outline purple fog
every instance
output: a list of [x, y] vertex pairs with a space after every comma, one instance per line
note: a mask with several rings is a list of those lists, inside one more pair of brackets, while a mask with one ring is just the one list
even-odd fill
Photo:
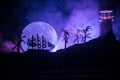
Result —
[[[68, 47], [75, 44], [73, 43], [75, 42], [73, 42], [75, 38], [76, 29], [83, 29], [88, 26], [91, 26], [92, 27], [92, 31], [90, 31], [91, 35], [90, 34], [91, 38], [86, 41], [88, 41], [95, 38], [99, 36], [99, 13], [98, 15], [99, 9], [98, 11], [99, 6], [97, 1], [89, 0], [87, 2], [87, 4], [85, 0], [80, 1], [82, 2], [77, 3], [68, 20], [66, 23], [65, 29], [69, 31], [71, 33], [72, 33], [69, 38]], [[63, 34], [62, 36], [61, 34], [61, 36], [58, 43], [58, 48], [64, 48]], [[94, 17], [95, 16], [97, 17]]]
[[[58, 43], [56, 45], [56, 49], [59, 49], [64, 48], [64, 44], [61, 28], [63, 28], [67, 30], [70, 30], [70, 33], [74, 33], [70, 35], [69, 42], [67, 45], [68, 48], [70, 46], [75, 44], [73, 42], [75, 30], [78, 29], [82, 29], [86, 27], [87, 26], [92, 26], [93, 31], [92, 29], [91, 34], [91, 39], [95, 38], [99, 36], [99, 6], [98, 2], [95, 0], [88, 0], [87, 2], [84, 0], [78, 0], [80, 1], [74, 0], [65, 0], [64, 2], [61, 0], [57, 1], [59, 2], [48, 1], [49, 4], [48, 5], [43, 8], [45, 9], [36, 9], [35, 6], [36, 8], [39, 4], [38, 3], [35, 5], [30, 3], [30, 2], [26, 3], [27, 4], [29, 3], [29, 5], [34, 8], [30, 10], [29, 10], [26, 16], [26, 20], [27, 18], [28, 22], [39, 21], [44, 21], [48, 23], [56, 30], [58, 37]], [[95, 16], [97, 17], [94, 17]]]
[[[114, 22], [114, 26], [113, 28], [115, 35], [116, 35], [118, 40], [120, 40], [119, 24], [120, 18], [118, 17], [120, 17], [119, 13], [120, 11], [115, 4], [114, 1], [110, 0], [103, 1], [101, 0], [16, 0], [12, 1], [8, 1], [8, 6], [3, 5], [0, 10], [0, 16], [2, 24], [1, 22], [0, 25], [0, 31], [2, 34], [0, 35], [4, 36], [4, 37], [3, 41], [1, 37], [0, 42], [0, 44], [3, 45], [3, 44], [7, 46], [0, 46], [2, 51], [11, 51], [12, 47], [17, 44], [24, 28], [29, 24], [36, 21], [40, 21], [45, 22], [49, 24], [54, 28], [57, 33], [57, 41], [58, 39], [55, 49], [55, 51], [59, 49], [63, 49], [64, 47], [63, 33], [61, 29], [63, 29], [67, 30], [70, 34], [67, 45], [67, 47], [69, 47], [75, 44], [74, 41], [77, 28], [78, 29], [83, 29], [87, 27], [87, 26], [91, 26], [92, 30], [89, 31], [90, 35], [91, 38], [88, 38], [87, 41], [91, 40], [95, 38], [99, 37], [99, 29], [100, 25], [99, 20], [99, 11], [103, 9], [114, 9], [112, 10], [117, 12], [115, 14], [116, 18]], [[1, 5], [2, 3], [6, 4], [6, 2], [2, 2]], [[111, 4], [113, 3], [114, 5]], [[7, 49], [9, 48], [10, 50]]]

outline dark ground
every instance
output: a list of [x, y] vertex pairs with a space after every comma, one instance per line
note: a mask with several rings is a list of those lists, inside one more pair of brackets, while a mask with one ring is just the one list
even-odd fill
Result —
[[96, 39], [95, 39], [83, 44], [77, 44], [68, 48], [65, 50], [60, 50], [54, 53], [51, 53], [47, 51], [36, 51], [30, 50], [27, 52], [22, 54], [16, 53], [11, 53], [7, 54], [1, 53], [0, 56], [0, 72], [1, 76], [0, 78], [6, 79], [33, 79], [37, 78], [42, 79], [56, 79], [54, 78], [61, 79], [74, 79], [74, 80], [79, 78], [96, 78], [98, 79], [105, 78], [119, 77], [120, 69], [119, 70], [120, 52], [120, 44], [119, 42], [115, 40], [115, 36], [111, 33], [109, 33], [105, 35]]

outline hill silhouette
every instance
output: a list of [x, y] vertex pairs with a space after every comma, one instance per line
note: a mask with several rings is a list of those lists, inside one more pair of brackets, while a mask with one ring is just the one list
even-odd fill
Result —
[[116, 39], [113, 33], [111, 32], [109, 32], [103, 36], [100, 37], [90, 41], [83, 44], [77, 44], [70, 47], [66, 49], [60, 50], [59, 50], [56, 52], [52, 53], [48, 51], [42, 50], [41, 51], [37, 50], [29, 50], [26, 52], [21, 54], [17, 53], [8, 53], [10, 54], [1, 53], [0, 56], [1, 74], [7, 78], [19, 78], [19, 77], [31, 79], [32, 77], [33, 76], [39, 78], [54, 78], [54, 77], [62, 79], [72, 78], [76, 78], [97, 77], [97, 78], [104, 77], [112, 77], [116, 75], [112, 75], [113, 72], [116, 73], [120, 71], [119, 68], [119, 60], [120, 54], [119, 56], [120, 50], [120, 42], [116, 40]]

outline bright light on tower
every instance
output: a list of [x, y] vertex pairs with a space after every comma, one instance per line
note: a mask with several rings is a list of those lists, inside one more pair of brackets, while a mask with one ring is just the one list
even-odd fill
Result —
[[112, 13], [113, 13], [113, 10], [103, 10], [101, 11], [100, 12], [100, 21], [104, 20], [108, 20], [108, 19], [113, 21], [114, 19], [113, 20], [114, 17]]

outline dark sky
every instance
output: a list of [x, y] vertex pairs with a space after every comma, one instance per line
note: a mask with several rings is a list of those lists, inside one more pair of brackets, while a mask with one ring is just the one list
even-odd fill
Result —
[[[45, 9], [48, 9], [46, 5], [51, 6], [52, 3], [53, 6], [52, 7], [62, 12], [62, 16], [66, 17], [66, 19], [68, 18], [71, 13], [76, 3], [82, 1], [80, 0], [0, 0], [0, 33], [4, 35], [6, 37], [4, 38], [13, 39], [17, 36], [20, 35], [24, 25], [25, 27], [29, 22], [28, 20], [27, 22], [25, 15], [26, 17], [27, 12], [31, 9], [33, 10], [36, 9], [40, 9], [41, 11]], [[100, 7], [100, 9], [112, 9], [116, 11], [120, 8], [120, 7], [119, 3], [120, 4], [119, 0], [98, 0]], [[33, 4], [32, 6], [29, 4]], [[66, 7], [66, 5], [68, 6], [70, 7]]]
[[120, 8], [120, 1], [118, 0], [98, 0], [98, 1], [100, 5], [101, 9], [109, 9], [116, 10]]

